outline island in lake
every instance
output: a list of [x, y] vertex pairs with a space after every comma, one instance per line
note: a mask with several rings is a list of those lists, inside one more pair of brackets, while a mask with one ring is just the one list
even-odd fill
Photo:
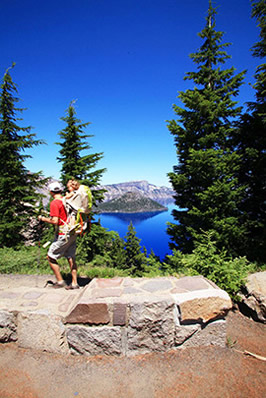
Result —
[[117, 198], [116, 198], [107, 202], [101, 203], [97, 206], [96, 213], [133, 213], [154, 212], [161, 212], [169, 210], [162, 205], [153, 200], [138, 193], [134, 192], [128, 192]]

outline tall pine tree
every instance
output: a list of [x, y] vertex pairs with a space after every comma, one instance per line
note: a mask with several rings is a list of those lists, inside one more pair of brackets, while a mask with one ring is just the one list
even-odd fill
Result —
[[130, 270], [130, 275], [138, 276], [142, 276], [143, 271], [145, 270], [145, 266], [147, 261], [144, 253], [141, 252], [141, 248], [140, 241], [141, 241], [136, 235], [136, 231], [131, 221], [128, 227], [128, 229], [125, 239], [125, 262], [124, 269]]
[[9, 68], [5, 73], [1, 83], [0, 106], [0, 167], [1, 171], [0, 176], [0, 212], [1, 216], [0, 231], [0, 247], [14, 247], [23, 242], [24, 238], [23, 231], [26, 229], [35, 210], [35, 204], [40, 198], [36, 192], [36, 188], [43, 185], [43, 181], [40, 179], [41, 173], [30, 173], [24, 165], [25, 160], [30, 156], [24, 153], [26, 150], [43, 142], [35, 139], [35, 134], [30, 133], [32, 127], [20, 127], [18, 123], [22, 119], [17, 117], [18, 112], [22, 112], [24, 110], [15, 106], [19, 99], [16, 95], [18, 91], [11, 77]]
[[[61, 180], [64, 186], [66, 186], [68, 180], [73, 178], [82, 181], [82, 184], [86, 185], [91, 188], [98, 186], [101, 178], [106, 169], [94, 170], [99, 160], [103, 158], [103, 153], [87, 154], [82, 156], [83, 151], [87, 151], [92, 148], [87, 141], [87, 138], [93, 137], [84, 133], [84, 131], [90, 123], [82, 123], [81, 120], [77, 119], [74, 105], [74, 101], [72, 101], [67, 110], [67, 116], [60, 118], [68, 125], [58, 133], [62, 141], [56, 144], [61, 145], [61, 149], [59, 152], [61, 156], [56, 159], [62, 163], [61, 174]], [[101, 201], [103, 198], [104, 190], [92, 190], [94, 201]]]
[[194, 82], [194, 88], [179, 93], [178, 98], [184, 103], [185, 109], [174, 104], [174, 110], [179, 119], [168, 122], [168, 128], [174, 137], [177, 153], [178, 163], [168, 175], [175, 192], [175, 203], [177, 207], [173, 212], [174, 219], [178, 222], [169, 225], [168, 232], [172, 239], [171, 248], [178, 248], [184, 252], [192, 252], [195, 246], [195, 242], [200, 236], [203, 231], [212, 231], [215, 240], [220, 247], [224, 247], [232, 254], [240, 254], [245, 240], [245, 229], [241, 223], [240, 218], [239, 204], [243, 198], [244, 187], [239, 186], [238, 180], [235, 176], [239, 165], [237, 153], [232, 149], [232, 137], [234, 133], [233, 121], [239, 117], [241, 109], [232, 98], [237, 96], [245, 71], [235, 75], [235, 68], [223, 69], [222, 67], [230, 57], [225, 50], [229, 43], [222, 44], [223, 32], [215, 31], [215, 19], [216, 11], [210, 0], [205, 28], [198, 35], [204, 40], [202, 45], [197, 52], [190, 55], [198, 70], [186, 74], [185, 80], [190, 80]]
[[[247, 111], [241, 119], [240, 127], [236, 139], [236, 145], [241, 161], [241, 166], [239, 170], [239, 181], [246, 186], [245, 197], [242, 203], [241, 209], [245, 215], [245, 224], [248, 231], [248, 238], [246, 248], [248, 259], [264, 262], [266, 257], [266, 187], [266, 105], [265, 101], [266, 91], [266, 64], [262, 63], [257, 67], [255, 75], [256, 80], [254, 85], [255, 93], [255, 102], [249, 102]], [[266, 52], [265, 48], [266, 36], [266, 3], [262, 0], [252, 2], [252, 16], [257, 19], [260, 32], [260, 41], [253, 46], [253, 56], [265, 60]]]

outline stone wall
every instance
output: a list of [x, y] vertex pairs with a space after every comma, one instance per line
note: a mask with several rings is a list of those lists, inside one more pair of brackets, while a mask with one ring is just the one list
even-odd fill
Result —
[[[44, 308], [33, 310], [26, 309], [6, 311], [0, 309], [0, 342], [14, 341], [21, 347], [65, 354], [85, 355], [89, 356], [100, 355], [128, 356], [136, 354], [151, 352], [165, 352], [170, 350], [196, 346], [206, 346], [210, 345], [225, 346], [226, 342], [226, 314], [230, 309], [232, 304], [228, 294], [203, 277], [187, 277], [179, 279], [170, 277], [149, 279], [143, 278], [130, 279], [132, 278], [95, 279], [86, 287], [80, 290], [79, 296], [75, 296], [72, 307], [63, 315], [50, 309]], [[66, 291], [59, 294], [70, 302], [72, 292]], [[62, 305], [58, 299], [58, 306]]]

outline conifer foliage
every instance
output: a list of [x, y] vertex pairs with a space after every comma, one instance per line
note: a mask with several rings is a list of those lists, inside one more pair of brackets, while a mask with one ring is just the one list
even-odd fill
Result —
[[125, 268], [130, 270], [131, 275], [140, 276], [141, 276], [145, 268], [145, 256], [141, 251], [140, 239], [136, 236], [136, 231], [132, 223], [132, 222], [128, 225], [128, 230], [126, 235], [125, 248], [125, 258], [126, 256], [125, 264]]
[[40, 199], [36, 193], [36, 187], [43, 185], [43, 183], [40, 179], [41, 173], [30, 173], [24, 165], [24, 161], [30, 156], [24, 153], [26, 150], [43, 142], [35, 139], [35, 134], [30, 133], [32, 127], [20, 127], [18, 123], [21, 119], [17, 117], [18, 112], [22, 112], [24, 110], [15, 106], [20, 99], [16, 97], [17, 91], [16, 86], [12, 80], [10, 73], [10, 68], [8, 68], [2, 80], [0, 98], [0, 166], [1, 170], [0, 179], [0, 212], [1, 216], [0, 231], [0, 247], [14, 247], [24, 240], [23, 231], [27, 226], [32, 215], [33, 215], [36, 201]]
[[230, 44], [222, 42], [223, 32], [215, 31], [215, 19], [216, 11], [210, 0], [205, 28], [198, 34], [202, 38], [203, 43], [197, 52], [190, 55], [198, 70], [186, 74], [185, 79], [194, 82], [194, 88], [179, 93], [178, 97], [186, 108], [174, 105], [174, 110], [179, 119], [168, 122], [168, 128], [174, 137], [177, 153], [178, 163], [168, 175], [175, 192], [175, 203], [179, 209], [173, 210], [173, 215], [178, 224], [173, 223], [169, 225], [168, 232], [172, 239], [171, 248], [178, 248], [185, 253], [191, 253], [195, 246], [195, 242], [204, 231], [212, 232], [219, 248], [225, 247], [230, 254], [238, 254], [243, 246], [245, 239], [245, 230], [242, 223], [239, 208], [244, 192], [244, 187], [239, 185], [236, 175], [239, 165], [239, 156], [233, 149], [232, 138], [236, 132], [232, 122], [239, 117], [241, 110], [234, 98], [238, 94], [245, 72], [235, 74], [235, 68], [223, 69], [222, 67], [230, 57], [224, 49]]
[[[61, 146], [60, 155], [57, 159], [62, 164], [61, 173], [61, 179], [64, 186], [66, 186], [68, 180], [72, 178], [82, 181], [82, 184], [86, 185], [91, 188], [99, 185], [102, 175], [105, 171], [105, 169], [94, 170], [99, 160], [103, 158], [103, 153], [85, 154], [87, 155], [82, 156], [83, 152], [92, 149], [87, 140], [87, 139], [93, 137], [92, 135], [87, 135], [84, 131], [90, 123], [82, 123], [76, 116], [75, 101], [72, 101], [69, 106], [66, 112], [66, 116], [60, 119], [67, 124], [65, 128], [58, 133], [61, 139], [57, 144]], [[93, 196], [95, 201], [103, 199], [103, 190], [93, 190]]]
[[[241, 208], [245, 216], [245, 222], [248, 232], [248, 238], [246, 248], [249, 259], [259, 261], [265, 261], [266, 253], [266, 183], [266, 105], [265, 101], [266, 93], [266, 63], [262, 63], [256, 68], [254, 90], [255, 88], [255, 102], [249, 102], [247, 112], [242, 116], [236, 143], [237, 151], [240, 156], [241, 164], [238, 177], [241, 184], [246, 186], [246, 194], [242, 204]], [[265, 60], [266, 52], [265, 48], [266, 34], [266, 5], [265, 1], [260, 0], [252, 2], [252, 16], [257, 19], [260, 32], [260, 41], [253, 46], [253, 56]]]

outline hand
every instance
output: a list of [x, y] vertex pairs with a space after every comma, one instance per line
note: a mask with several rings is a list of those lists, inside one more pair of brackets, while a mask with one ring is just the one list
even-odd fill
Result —
[[40, 222], [43, 222], [43, 217], [44, 216], [40, 215], [39, 214], [38, 219]]

